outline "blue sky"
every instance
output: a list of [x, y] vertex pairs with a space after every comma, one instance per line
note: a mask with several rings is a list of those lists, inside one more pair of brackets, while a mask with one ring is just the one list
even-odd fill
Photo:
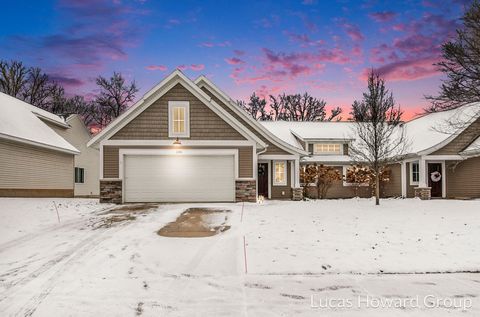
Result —
[[138, 83], [141, 95], [177, 67], [193, 78], [201, 74], [207, 75], [233, 98], [245, 99], [254, 91], [262, 95], [307, 91], [317, 97], [325, 99], [330, 106], [341, 106], [347, 109], [355, 99], [359, 99], [365, 87], [365, 72], [374, 67], [385, 77], [399, 104], [411, 115], [426, 105], [423, 95], [437, 92], [441, 76], [432, 64], [440, 59], [440, 44], [453, 36], [455, 28], [459, 27], [465, 1], [454, 0], [440, 1], [314, 1], [191, 1], [111, 0], [101, 1], [62, 0], [58, 1], [8, 1], [2, 5], [3, 17], [0, 23], [0, 58], [20, 60], [30, 66], [39, 66], [64, 85], [69, 93], [88, 95], [95, 92], [94, 78], [98, 75], [108, 76], [115, 70]]

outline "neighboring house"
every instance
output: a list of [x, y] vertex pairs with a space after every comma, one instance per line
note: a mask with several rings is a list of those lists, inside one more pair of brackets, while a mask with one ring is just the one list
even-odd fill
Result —
[[93, 149], [86, 149], [86, 143], [90, 139], [90, 135], [81, 121], [76, 115], [71, 116], [66, 120], [62, 117], [31, 105], [8, 95], [0, 93], [0, 196], [23, 197], [62, 197], [85, 196], [98, 196], [98, 156]]
[[68, 126], [67, 130], [63, 128], [52, 127], [56, 132], [80, 151], [80, 153], [75, 156], [75, 168], [74, 175], [75, 181], [74, 192], [76, 197], [98, 197], [99, 193], [99, 152], [97, 149], [86, 147], [91, 138], [90, 132], [79, 115], [73, 114], [65, 118], [65, 121]]
[[[148, 92], [135, 104], [91, 140], [87, 145], [100, 150], [100, 201], [105, 202], [211, 202], [255, 201], [258, 194], [273, 199], [302, 199], [302, 190], [299, 176], [302, 165], [312, 162], [337, 166], [344, 174], [351, 164], [351, 159], [348, 155], [353, 123], [343, 122], [258, 122], [237, 106], [235, 102], [203, 75], [193, 82], [177, 69]], [[435, 137], [428, 137], [426, 149], [449, 140], [448, 144], [462, 143], [454, 148], [459, 152], [447, 157], [433, 157], [420, 146], [410, 153], [405, 161], [391, 166], [391, 181], [384, 185], [383, 196], [413, 196], [413, 192], [409, 192], [407, 170], [411, 162], [419, 161], [419, 172], [424, 174], [423, 182], [427, 180], [426, 170], [437, 161], [446, 162], [453, 158], [457, 169], [448, 169], [446, 187], [440, 196], [445, 197], [456, 190], [453, 182], [465, 182], [464, 173], [475, 175], [477, 180], [467, 181], [472, 190], [467, 194], [453, 196], [480, 197], [478, 160], [470, 157], [478, 153], [468, 148], [479, 135], [478, 129], [464, 137], [467, 128], [457, 139], [445, 134], [431, 132]], [[358, 186], [362, 195], [371, 195], [371, 190], [362, 186], [338, 182], [329, 193], [332, 198], [359, 196]], [[427, 186], [419, 180], [419, 188]]]

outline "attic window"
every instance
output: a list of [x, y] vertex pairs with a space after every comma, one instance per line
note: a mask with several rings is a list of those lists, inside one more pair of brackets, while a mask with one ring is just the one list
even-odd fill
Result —
[[189, 101], [168, 101], [169, 125], [169, 137], [190, 137], [189, 109]]
[[316, 154], [341, 154], [341, 144], [335, 143], [315, 143], [313, 146], [313, 153]]

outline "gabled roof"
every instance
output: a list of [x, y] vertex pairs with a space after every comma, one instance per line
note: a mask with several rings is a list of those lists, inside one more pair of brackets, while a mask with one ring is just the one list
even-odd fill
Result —
[[112, 136], [157, 100], [177, 84], [180, 83], [207, 106], [241, 134], [248, 139], [253, 140], [262, 148], [267, 146], [264, 142], [231, 115], [213, 100], [202, 90], [178, 69], [177, 69], [146, 93], [143, 97], [117, 118], [92, 139], [87, 145], [92, 146]]
[[288, 152], [298, 153], [299, 154], [306, 155], [309, 153], [307, 151], [303, 150], [303, 148], [289, 142], [280, 137], [268, 129], [264, 127], [261, 123], [250, 116], [244, 111], [238, 107], [234, 101], [216, 85], [203, 75], [201, 75], [195, 80], [195, 84], [201, 87], [205, 87], [218, 97], [232, 111], [239, 116], [248, 124], [259, 133], [269, 140], [271, 142], [280, 148]]
[[32, 107], [38, 109], [20, 100], [0, 92], [0, 138], [2, 138], [47, 148], [73, 154], [79, 154], [78, 150], [38, 118], [36, 113], [32, 113]]
[[[456, 109], [441, 112], [426, 114], [403, 124], [405, 130], [406, 136], [410, 143], [408, 150], [408, 154], [426, 155], [435, 151], [441, 148], [450, 142], [480, 116], [480, 103], [473, 103]], [[309, 122], [287, 121], [264, 121], [260, 123], [284, 141], [294, 146], [301, 146], [297, 140], [310, 142], [329, 141], [349, 141], [355, 139], [355, 122]], [[466, 150], [471, 152], [475, 144], [474, 144]], [[480, 140], [478, 140], [478, 146], [480, 146]]]

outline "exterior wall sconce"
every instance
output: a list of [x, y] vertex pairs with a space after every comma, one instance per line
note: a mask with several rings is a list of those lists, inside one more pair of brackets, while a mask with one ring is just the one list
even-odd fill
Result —
[[178, 137], [177, 137], [173, 143], [173, 145], [177, 146], [181, 145], [181, 142]]

